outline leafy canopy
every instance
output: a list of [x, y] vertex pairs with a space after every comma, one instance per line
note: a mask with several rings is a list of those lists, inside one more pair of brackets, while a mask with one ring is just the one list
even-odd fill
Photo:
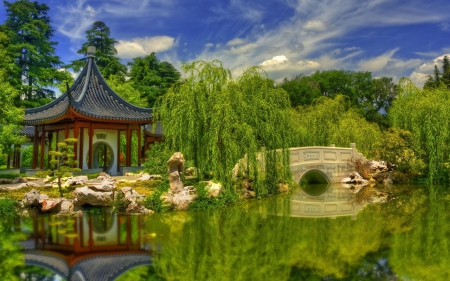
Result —
[[[185, 79], [177, 84], [158, 100], [154, 115], [162, 121], [164, 129], [165, 140], [170, 149], [184, 153], [186, 158], [193, 159], [194, 165], [204, 173], [212, 171], [215, 178], [225, 183], [230, 188], [231, 170], [246, 153], [249, 159], [247, 168], [256, 167], [256, 155], [264, 147], [267, 152], [260, 155], [266, 159], [264, 173], [260, 173], [257, 168], [253, 169], [252, 176], [257, 183], [268, 179], [269, 184], [256, 185], [256, 195], [261, 196], [276, 192], [278, 180], [289, 180], [288, 153], [277, 157], [275, 149], [288, 148], [292, 132], [288, 126], [290, 102], [284, 89], [274, 87], [274, 83], [261, 68], [257, 67], [248, 68], [237, 80], [232, 79], [230, 70], [224, 68], [222, 62], [215, 60], [211, 62], [199, 61], [181, 64]], [[281, 162], [282, 169], [277, 169], [276, 162]]]
[[16, 99], [19, 103], [29, 107], [39, 106], [48, 102], [48, 99], [54, 98], [55, 92], [53, 88], [62, 81], [68, 78], [69, 74], [66, 72], [57, 70], [62, 64], [59, 57], [55, 55], [55, 50], [56, 42], [51, 41], [54, 31], [50, 24], [51, 21], [48, 15], [49, 7], [45, 4], [40, 4], [37, 2], [30, 2], [27, 0], [22, 0], [11, 3], [7, 1], [3, 1], [6, 9], [7, 18], [3, 27], [9, 39], [8, 45], [6, 47], [7, 53], [14, 59], [14, 64], [7, 71], [12, 86], [19, 90], [25, 100]]

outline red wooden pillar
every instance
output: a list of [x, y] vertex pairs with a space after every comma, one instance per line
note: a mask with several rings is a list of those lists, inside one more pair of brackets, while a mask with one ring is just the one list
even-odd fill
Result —
[[93, 164], [93, 140], [94, 130], [92, 126], [92, 123], [89, 123], [89, 155], [88, 168], [91, 169], [92, 169]]
[[93, 221], [92, 214], [89, 214], [88, 220], [89, 228], [88, 232], [89, 234], [89, 248], [91, 252], [92, 250], [94, 245], [93, 234]]
[[130, 127], [131, 126], [127, 125], [126, 134], [126, 166], [129, 167], [131, 166], [131, 132]]
[[[79, 126], [78, 122], [75, 121], [74, 130], [74, 138], [78, 140], [79, 134]], [[78, 141], [74, 143], [74, 160], [78, 160]], [[77, 165], [72, 166], [75, 168], [76, 166]]]
[[[78, 235], [74, 237], [74, 252], [77, 253], [79, 251], [80, 245], [79, 235]], [[78, 226], [79, 222], [78, 217], [74, 217], [74, 233], [79, 234], [78, 230]], [[82, 220], [81, 221], [82, 223]]]
[[78, 159], [79, 163], [79, 168], [82, 169], [83, 169], [83, 165], [84, 147], [84, 128], [80, 128], [80, 146]]
[[117, 133], [118, 133], [117, 138], [117, 171], [119, 174], [120, 170], [120, 164], [121, 166], [120, 159], [121, 152], [120, 150], [121, 144], [120, 142], [121, 130], [118, 130]]
[[40, 164], [40, 169], [44, 169], [44, 164], [45, 146], [45, 131], [44, 126], [42, 126], [41, 135], [41, 145]]
[[36, 169], [37, 165], [38, 149], [38, 140], [39, 134], [37, 126], [35, 126], [34, 140], [33, 145], [33, 152], [32, 165], [32, 169]]
[[139, 124], [139, 127], [137, 131], [138, 135], [138, 154], [137, 152], [138, 158], [138, 166], [141, 166], [142, 148], [142, 143], [141, 145], [142, 140], [141, 137], [142, 139], [141, 132], [141, 127]]

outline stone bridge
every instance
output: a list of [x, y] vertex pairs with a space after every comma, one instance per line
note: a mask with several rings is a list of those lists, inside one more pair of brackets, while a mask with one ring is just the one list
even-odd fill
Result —
[[333, 145], [329, 147], [321, 146], [304, 147], [290, 148], [290, 165], [294, 180], [298, 183], [304, 182], [313, 183], [325, 183], [340, 182], [343, 178], [347, 177], [350, 171], [349, 165], [349, 161], [358, 159], [365, 160], [364, 156], [356, 150], [356, 143], [351, 143], [350, 148], [336, 147]]

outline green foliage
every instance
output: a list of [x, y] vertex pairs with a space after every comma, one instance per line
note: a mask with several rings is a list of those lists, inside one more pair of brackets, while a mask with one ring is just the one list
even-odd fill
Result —
[[128, 205], [128, 203], [125, 199], [124, 194], [120, 191], [115, 192], [116, 195], [112, 206], [113, 206], [114, 212], [120, 213], [124, 213]]
[[414, 152], [419, 152], [421, 157], [426, 165], [426, 170], [429, 182], [444, 182], [450, 179], [449, 169], [447, 167], [450, 160], [450, 121], [450, 90], [443, 86], [438, 88], [419, 90], [410, 80], [403, 78], [399, 83], [400, 89], [400, 93], [389, 113], [390, 118], [393, 126], [411, 132], [412, 136], [412, 144]]
[[13, 179], [20, 176], [20, 174], [14, 173], [10, 173], [6, 174], [0, 174], [0, 178], [11, 179]]
[[169, 187], [167, 183], [161, 185], [156, 189], [149, 195], [147, 196], [143, 202], [144, 207], [148, 209], [152, 210], [155, 212], [163, 212], [172, 209], [172, 206], [168, 206], [164, 205], [164, 203], [163, 199], [161, 199], [162, 194], [168, 191]]
[[[38, 101], [43, 98], [54, 98], [54, 90], [52, 89], [55, 85], [68, 78], [69, 74], [66, 72], [61, 72], [57, 70], [62, 64], [59, 57], [55, 55], [55, 47], [58, 43], [50, 41], [55, 30], [50, 26], [49, 7], [45, 4], [40, 4], [37, 2], [30, 2], [27, 0], [21, 0], [12, 3], [5, 1], [4, 2], [6, 8], [7, 18], [4, 25], [6, 33], [10, 40], [6, 48], [8, 53], [13, 57], [14, 61], [13, 67], [8, 69], [11, 84], [16, 88], [20, 90], [20, 93], [26, 95], [24, 102], [19, 102], [28, 107], [43, 105]], [[18, 102], [22, 100], [17, 99]]]
[[49, 153], [52, 159], [50, 162], [55, 167], [54, 172], [54, 176], [58, 177], [58, 184], [60, 195], [60, 197], [63, 197], [63, 193], [61, 185], [61, 178], [67, 174], [73, 172], [78, 172], [82, 170], [78, 168], [75, 168], [78, 163], [79, 162], [73, 158], [75, 158], [74, 147], [74, 143], [78, 141], [77, 139], [73, 138], [68, 138], [63, 142], [57, 144], [59, 150], [54, 151], [50, 151]]
[[[18, 91], [14, 89], [10, 83], [4, 69], [0, 69], [0, 137], [0, 155], [10, 153], [13, 151], [12, 145], [24, 143], [26, 139], [26, 137], [18, 135], [22, 127], [21, 123], [23, 119], [23, 109], [15, 107], [14, 103], [14, 99], [18, 97]], [[0, 41], [2, 35], [0, 32]], [[0, 53], [1, 56], [1, 50]]]
[[46, 177], [51, 175], [53, 172], [50, 170], [46, 170], [44, 171], [40, 171], [36, 172], [34, 176], [38, 178], [46, 178]]
[[206, 188], [206, 183], [199, 183], [195, 185], [197, 192], [197, 196], [193, 202], [189, 206], [189, 210], [198, 211], [217, 209], [223, 207], [233, 205], [240, 200], [238, 194], [229, 190], [225, 190], [218, 195], [217, 197], [209, 196], [209, 192]]
[[99, 173], [89, 173], [91, 174], [86, 174], [84, 175], [88, 177], [88, 179], [95, 179], [101, 174]]
[[314, 100], [323, 96], [333, 98], [339, 95], [345, 96], [350, 106], [353, 107], [369, 121], [376, 122], [387, 126], [385, 118], [379, 112], [381, 109], [387, 111], [397, 94], [397, 86], [392, 82], [392, 78], [383, 77], [374, 79], [370, 72], [358, 72], [342, 70], [328, 70], [323, 72], [318, 71], [310, 76], [299, 75], [291, 79], [285, 79], [280, 86], [288, 92], [293, 107], [309, 105], [313, 104]]
[[367, 157], [371, 157], [373, 153], [373, 149], [377, 142], [382, 138], [382, 134], [377, 124], [369, 122], [354, 109], [349, 107], [348, 99], [345, 96], [339, 95], [333, 99], [324, 97], [319, 98], [310, 106], [299, 107], [297, 110], [293, 111], [291, 125], [296, 137], [290, 145], [294, 147], [305, 146], [328, 146], [333, 143], [338, 147], [348, 147], [350, 143], [356, 143], [358, 150]]
[[16, 214], [16, 204], [14, 200], [6, 198], [0, 198], [0, 218], [5, 219], [13, 219]]
[[447, 55], [445, 55], [442, 62], [442, 72], [440, 72], [436, 64], [435, 66], [433, 75], [429, 75], [427, 80], [424, 85], [424, 90], [429, 90], [438, 88], [442, 85], [447, 86], [445, 87], [450, 87], [450, 60]]
[[115, 75], [111, 75], [107, 81], [108, 85], [119, 95], [125, 100], [130, 103], [137, 106], [143, 107], [147, 107], [147, 100], [145, 97], [141, 99], [141, 93], [133, 87], [133, 83], [123, 81], [119, 76]]
[[[163, 125], [165, 141], [171, 151], [182, 151], [186, 159], [192, 159], [195, 165], [200, 171], [200, 175], [206, 171], [212, 171], [216, 179], [223, 183], [226, 189], [232, 189], [231, 172], [236, 163], [247, 154], [249, 159], [247, 167], [258, 182], [265, 180], [258, 175], [257, 153], [264, 147], [268, 151], [275, 153], [275, 149], [282, 149], [283, 161], [283, 168], [280, 175], [275, 178], [290, 178], [290, 168], [285, 165], [289, 156], [286, 152], [292, 138], [292, 132], [288, 125], [290, 104], [287, 94], [283, 89], [273, 87], [274, 83], [260, 67], [253, 67], [247, 70], [237, 79], [233, 81], [229, 70], [224, 68], [220, 61], [215, 60], [211, 62], [198, 61], [182, 64], [182, 70], [185, 78], [183, 82], [174, 86], [158, 101], [155, 110], [155, 117], [160, 119]], [[270, 191], [255, 189], [259, 196], [265, 196], [270, 193], [274, 193], [278, 191], [271, 187]], [[273, 167], [272, 158], [260, 162]]]
[[168, 169], [167, 162], [170, 158], [172, 154], [164, 142], [158, 142], [150, 146], [150, 149], [146, 153], [147, 155], [146, 160], [144, 163], [145, 171], [151, 174], [159, 174], [163, 176], [166, 176]]
[[[81, 49], [77, 51], [80, 54], [87, 56], [87, 50], [90, 45], [96, 47], [95, 56], [95, 61], [100, 71], [105, 78], [109, 79], [113, 75], [120, 77], [124, 82], [127, 69], [125, 65], [121, 64], [120, 59], [116, 57], [117, 51], [114, 46], [117, 42], [115, 39], [110, 37], [110, 28], [103, 22], [97, 21], [92, 24], [92, 28], [86, 31], [87, 42], [83, 43]], [[78, 61], [73, 61], [70, 66], [77, 71], [86, 64], [80, 60]]]
[[141, 93], [142, 100], [148, 100], [146, 107], [152, 107], [158, 98], [166, 93], [169, 88], [179, 80], [180, 74], [173, 66], [173, 65], [167, 62], [161, 62], [156, 56], [154, 52], [142, 58], [138, 57], [133, 59], [133, 62], [128, 63], [130, 70], [130, 80], [134, 88]]

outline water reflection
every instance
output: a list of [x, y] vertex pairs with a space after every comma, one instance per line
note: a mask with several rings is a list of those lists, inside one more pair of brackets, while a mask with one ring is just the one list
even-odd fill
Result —
[[[240, 205], [207, 212], [176, 212], [157, 214], [150, 216], [116, 216], [104, 214], [69, 217], [44, 216], [0, 225], [0, 274], [3, 280], [58, 280], [57, 275], [66, 280], [134, 280], [355, 280], [450, 280], [450, 226], [449, 193], [441, 193], [437, 196], [430, 196], [422, 189], [396, 193], [395, 199], [382, 204], [363, 204], [358, 207], [358, 195], [347, 189], [342, 189], [338, 186], [329, 186], [314, 196], [304, 190], [297, 191], [292, 194], [259, 200], [251, 200]], [[351, 212], [342, 207], [330, 215], [328, 204], [338, 206], [356, 205]], [[320, 212], [307, 212], [308, 205], [321, 207]]]
[[291, 200], [291, 216], [304, 217], [328, 217], [335, 218], [339, 216], [351, 216], [352, 219], [356, 219], [358, 212], [362, 210], [367, 204], [367, 202], [357, 202], [355, 193], [350, 189], [338, 184], [312, 184], [308, 185], [304, 185], [293, 193]]
[[137, 216], [117, 216], [104, 213], [94, 215], [90, 214], [77, 217], [51, 216], [39, 216], [32, 219], [33, 227], [28, 239], [23, 242], [24, 248], [24, 257], [25, 265], [46, 269], [58, 275], [65, 280], [94, 280], [99, 281], [114, 280], [128, 270], [138, 266], [151, 264], [150, 244], [145, 243], [141, 228], [143, 217]]

